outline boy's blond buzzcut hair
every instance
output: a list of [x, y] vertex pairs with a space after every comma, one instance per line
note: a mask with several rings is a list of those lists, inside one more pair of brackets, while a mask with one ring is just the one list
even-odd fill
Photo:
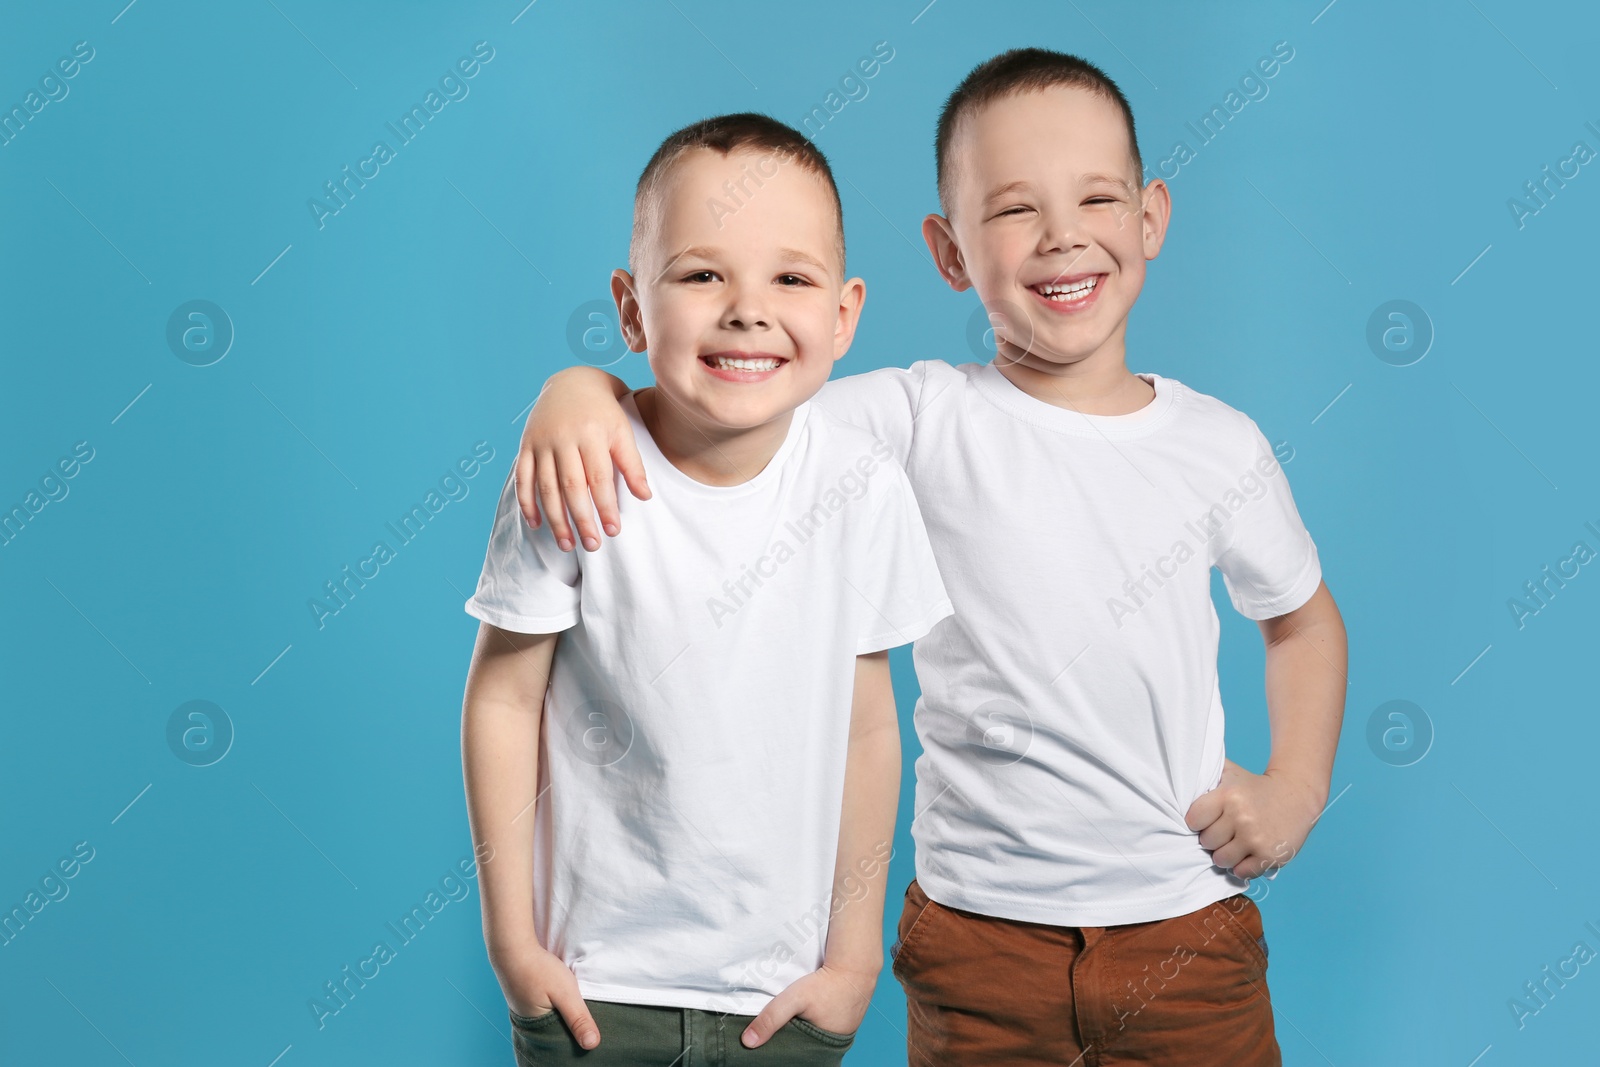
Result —
[[1143, 169], [1131, 106], [1117, 84], [1098, 67], [1076, 56], [1039, 48], [1019, 48], [1002, 53], [976, 66], [948, 97], [938, 120], [935, 147], [938, 188], [941, 210], [949, 218], [953, 194], [951, 147], [960, 124], [988, 104], [1018, 94], [1063, 86], [1083, 89], [1100, 95], [1118, 106], [1126, 122], [1134, 171], [1142, 184]]
[[[793, 163], [822, 180], [831, 196], [836, 218], [836, 251], [842, 277], [844, 271], [845, 245], [841, 200], [832, 170], [824, 154], [801, 132], [764, 114], [736, 113], [707, 118], [684, 127], [667, 136], [649, 160], [637, 183], [634, 206], [634, 219], [629, 252], [630, 265], [637, 272], [645, 235], [653, 229], [660, 185], [680, 158], [694, 149], [709, 149], [727, 156], [738, 150], [758, 152], [782, 162]], [[753, 173], [729, 193], [736, 207], [741, 194], [751, 196], [750, 182], [759, 188], [763, 175]]]

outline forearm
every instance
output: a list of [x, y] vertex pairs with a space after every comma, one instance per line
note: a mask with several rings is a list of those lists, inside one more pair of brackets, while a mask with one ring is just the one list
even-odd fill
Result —
[[[475, 845], [490, 845], [492, 861], [481, 865], [479, 877], [485, 935], [492, 953], [501, 942], [537, 939], [532, 916], [533, 884], [533, 816], [540, 783], [537, 778], [538, 740], [552, 634], [542, 641], [486, 627], [480, 637], [480, 646], [463, 705], [462, 728], [463, 769], [469, 822]], [[496, 642], [513, 644], [511, 648], [494, 649]], [[532, 639], [533, 647], [514, 647]]]
[[1272, 740], [1267, 776], [1289, 779], [1308, 789], [1319, 810], [1326, 802], [1343, 715], [1347, 682], [1347, 639], [1342, 619], [1326, 587], [1322, 585], [1305, 606], [1262, 627], [1266, 635], [1266, 693]]
[[832, 896], [832, 911], [825, 950], [825, 964], [832, 969], [875, 976], [882, 968], [883, 909], [899, 792], [901, 753], [886, 657], [881, 662], [862, 669], [866, 676], [858, 682], [858, 698], [869, 705], [852, 731], [847, 760], [845, 786]]
[[530, 800], [536, 795], [537, 728], [530, 730], [527, 711], [487, 701], [468, 703], [463, 716], [463, 756], [468, 811], [474, 842], [490, 844], [493, 859], [481, 867], [480, 880], [485, 937], [534, 937], [531, 907], [533, 890]]

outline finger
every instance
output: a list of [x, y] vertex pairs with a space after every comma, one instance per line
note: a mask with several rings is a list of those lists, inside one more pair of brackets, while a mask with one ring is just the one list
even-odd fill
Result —
[[562, 988], [552, 991], [551, 1000], [574, 1037], [584, 1049], [593, 1049], [600, 1041], [600, 1031], [578, 989], [574, 976], [568, 985], [564, 982]]
[[[1253, 855], [1246, 844], [1236, 839], [1228, 842], [1212, 852], [1212, 862], [1214, 866], [1227, 870], [1233, 870]], [[1236, 871], [1240, 877], [1250, 877]]]
[[1226, 846], [1238, 836], [1235, 832], [1233, 821], [1230, 817], [1223, 815], [1200, 831], [1199, 836], [1199, 842], [1203, 848], [1213, 852]]
[[582, 455], [574, 445], [556, 453], [557, 479], [566, 509], [579, 540], [587, 551], [594, 551], [599, 545], [598, 529], [591, 506], [591, 492]]
[[1223, 811], [1223, 801], [1218, 789], [1214, 789], [1196, 798], [1185, 814], [1185, 821], [1190, 830], [1198, 832], [1213, 824]]
[[537, 529], [540, 523], [540, 518], [537, 500], [535, 477], [535, 458], [531, 451], [519, 451], [515, 461], [514, 474], [514, 484], [518, 503], [524, 517], [530, 528]]
[[1236, 877], [1244, 879], [1253, 879], [1262, 875], [1270, 866], [1270, 861], [1257, 853], [1251, 853], [1233, 864], [1232, 871]]
[[571, 551], [573, 546], [573, 535], [567, 519], [557, 478], [557, 467], [553, 454], [548, 451], [541, 451], [536, 458], [536, 475], [537, 495], [552, 535], [561, 551]]
[[617, 440], [612, 448], [612, 459], [634, 496], [641, 500], [649, 500], [652, 494], [648, 484], [645, 470], [633, 436], [630, 434]]
[[603, 449], [597, 450], [580, 446], [579, 450], [588, 482], [588, 487], [598, 518], [601, 529], [609, 536], [615, 536], [619, 529], [619, 510], [610, 454]]
[[746, 1048], [756, 1048], [764, 1043], [805, 1007], [798, 995], [792, 994], [790, 989], [785, 989], [768, 1004], [742, 1033], [741, 1041]]

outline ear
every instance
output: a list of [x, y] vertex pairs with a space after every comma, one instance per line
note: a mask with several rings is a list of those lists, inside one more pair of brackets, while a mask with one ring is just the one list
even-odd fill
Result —
[[966, 271], [963, 257], [957, 244], [952, 225], [945, 217], [935, 213], [927, 215], [923, 221], [922, 230], [925, 241], [942, 278], [957, 292], [970, 288], [972, 283]]
[[616, 269], [611, 276], [611, 292], [617, 308], [619, 324], [625, 341], [630, 351], [637, 353], [644, 352], [648, 346], [644, 330], [641, 311], [634, 278], [626, 270]]
[[834, 341], [834, 360], [838, 360], [845, 354], [851, 345], [865, 299], [865, 285], [863, 280], [858, 277], [850, 279], [845, 282], [840, 294]]
[[1146, 260], [1154, 260], [1158, 256], [1164, 242], [1171, 214], [1171, 204], [1170, 191], [1162, 179], [1156, 178], [1146, 185], [1142, 194], [1142, 227], [1143, 249]]

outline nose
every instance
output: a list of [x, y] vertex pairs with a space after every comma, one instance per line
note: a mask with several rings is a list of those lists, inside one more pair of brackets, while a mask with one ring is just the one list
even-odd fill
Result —
[[1088, 248], [1088, 241], [1082, 226], [1082, 220], [1076, 212], [1058, 211], [1044, 216], [1038, 249], [1040, 255], [1054, 255], [1067, 254], [1075, 257], [1080, 256]]
[[722, 317], [721, 326], [730, 330], [770, 329], [770, 313], [766, 306], [764, 286], [743, 284], [733, 289]]

